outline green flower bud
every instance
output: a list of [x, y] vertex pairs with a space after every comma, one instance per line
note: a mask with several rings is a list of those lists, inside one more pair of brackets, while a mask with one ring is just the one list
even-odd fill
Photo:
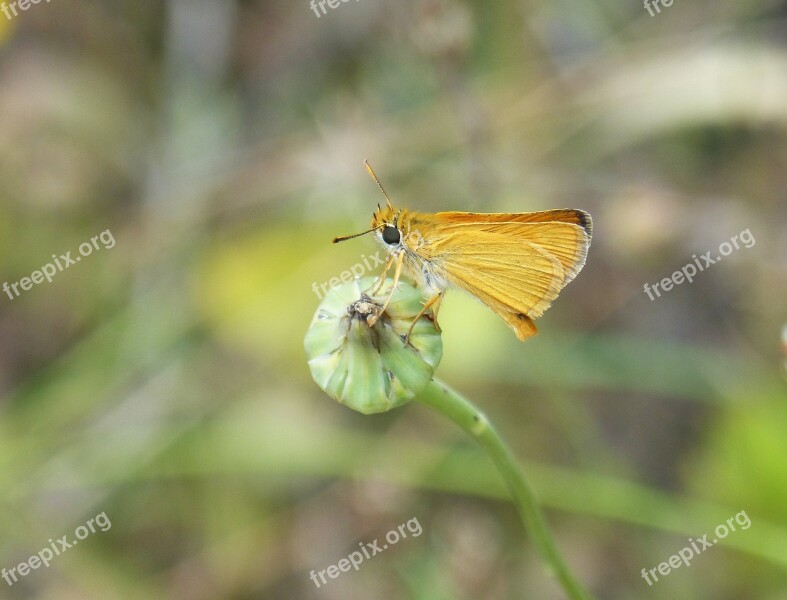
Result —
[[431, 319], [423, 316], [415, 323], [406, 346], [403, 339], [423, 306], [421, 292], [407, 283], [400, 282], [384, 313], [380, 314], [393, 282], [388, 278], [379, 294], [371, 296], [375, 277], [367, 277], [330, 289], [318, 308], [303, 341], [313, 379], [332, 398], [364, 414], [383, 412], [406, 403], [422, 391], [430, 381], [442, 355], [442, 340]]

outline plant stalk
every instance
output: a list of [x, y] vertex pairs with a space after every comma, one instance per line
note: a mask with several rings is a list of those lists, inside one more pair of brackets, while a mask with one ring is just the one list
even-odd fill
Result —
[[556, 578], [570, 600], [592, 600], [592, 596], [584, 590], [567, 567], [554, 541], [535, 494], [519, 468], [511, 451], [482, 412], [463, 396], [435, 378], [429, 383], [424, 391], [417, 396], [416, 400], [449, 418], [477, 440], [480, 445], [485, 449], [503, 477], [511, 492], [521, 518], [539, 553], [552, 575]]

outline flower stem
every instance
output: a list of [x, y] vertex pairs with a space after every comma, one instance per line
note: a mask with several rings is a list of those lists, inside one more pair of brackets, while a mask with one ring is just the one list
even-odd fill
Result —
[[415, 399], [452, 420], [469, 434], [474, 437], [487, 452], [502, 475], [512, 494], [522, 520], [540, 555], [567, 595], [572, 600], [592, 600], [591, 596], [584, 590], [571, 573], [561, 557], [534, 493], [518, 466], [511, 451], [482, 412], [463, 396], [435, 378]]

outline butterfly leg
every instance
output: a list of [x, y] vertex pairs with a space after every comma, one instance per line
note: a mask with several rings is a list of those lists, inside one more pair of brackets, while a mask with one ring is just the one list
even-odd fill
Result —
[[440, 333], [441, 331], [437, 321], [437, 315], [442, 298], [444, 292], [440, 292], [425, 302], [422, 309], [414, 319], [405, 337], [405, 344], [409, 343], [409, 338], [416, 323], [425, 313], [430, 308], [432, 308], [433, 317], [432, 318], [434, 326], [437, 332]]
[[368, 322], [369, 326], [373, 326], [379, 318], [385, 311], [397, 287], [399, 280], [401, 274], [404, 256], [403, 252], [396, 257], [396, 262], [392, 287], [387, 299], [376, 317], [374, 317]]
[[392, 265], [396, 255], [390, 254], [384, 266], [384, 268], [378, 279], [372, 286], [374, 290], [371, 295], [373, 296], [377, 294], [381, 290], [383, 285], [385, 281], [385, 278]]
[[441, 291], [437, 296], [437, 300], [434, 300], [432, 307], [432, 318], [434, 326], [437, 332], [439, 333], [443, 332], [437, 321], [438, 313], [441, 303], [443, 297], [444, 291]]

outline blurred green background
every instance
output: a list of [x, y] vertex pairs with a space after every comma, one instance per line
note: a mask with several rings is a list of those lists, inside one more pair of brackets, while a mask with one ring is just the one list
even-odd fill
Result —
[[[368, 236], [333, 247], [332, 236], [365, 230], [381, 196], [361, 165], [368, 158], [396, 204], [416, 210], [528, 211], [567, 206], [591, 211], [596, 231], [586, 268], [538, 323], [541, 334], [522, 344], [490, 310], [457, 292], [440, 309], [445, 353], [437, 375], [476, 401], [509, 441], [542, 500], [568, 563], [598, 598], [787, 599], [787, 392], [783, 335], [787, 265], [787, 2], [674, 2], [652, 18], [640, 1], [481, 2], [357, 0], [316, 15], [307, 2], [203, 0], [53, 0], [0, 18], [0, 280], [14, 283], [108, 228], [117, 242], [16, 297], [0, 296], [0, 568], [12, 568], [103, 511], [113, 524], [10, 586], [0, 579], [0, 598], [83, 599], [555, 599], [563, 597], [540, 563], [489, 460], [459, 429], [416, 404], [367, 418], [329, 400], [310, 379], [301, 343], [319, 301], [312, 289], [377, 251]], [[414, 517], [424, 530], [318, 589], [308, 576]], [[741, 510], [752, 522], [650, 587], [640, 575]], [[642, 290], [747, 228], [756, 241], [653, 301]]]

